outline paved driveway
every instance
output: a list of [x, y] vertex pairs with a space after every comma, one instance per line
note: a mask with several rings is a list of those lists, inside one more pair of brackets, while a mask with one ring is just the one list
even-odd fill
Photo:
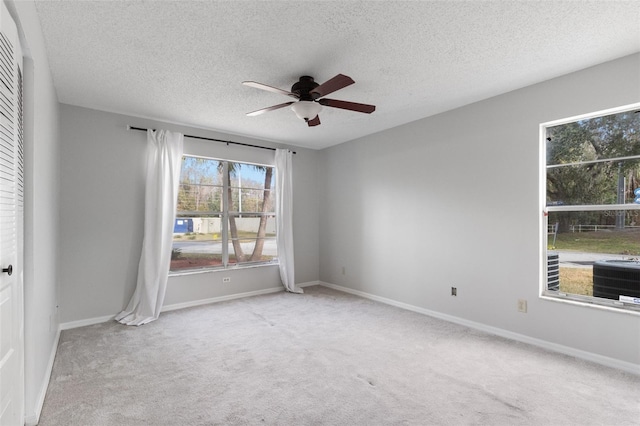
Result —
[[573, 251], [553, 250], [559, 254], [559, 261], [561, 266], [579, 268], [591, 268], [594, 262], [600, 260], [621, 260], [633, 258], [633, 256], [608, 254], [594, 253], [589, 253]]

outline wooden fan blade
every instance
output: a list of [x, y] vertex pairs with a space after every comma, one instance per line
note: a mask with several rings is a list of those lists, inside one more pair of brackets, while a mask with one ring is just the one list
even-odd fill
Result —
[[309, 127], [316, 126], [321, 124], [319, 117], [319, 115], [317, 115], [314, 119], [307, 121], [307, 123]]
[[371, 105], [352, 102], [338, 100], [332, 99], [321, 99], [317, 102], [321, 104], [321, 105], [331, 107], [349, 110], [358, 112], [367, 113], [371, 113], [375, 111], [375, 105]]
[[292, 102], [288, 102], [281, 104], [276, 105], [258, 110], [251, 112], [250, 112], [245, 115], [250, 116], [255, 116], [271, 111], [286, 107], [295, 103], [294, 101], [290, 101]]
[[351, 78], [345, 75], [339, 74], [322, 84], [311, 90], [310, 92], [314, 100], [338, 90], [355, 83]]
[[245, 81], [241, 84], [251, 87], [263, 90], [281, 94], [288, 96], [294, 97], [294, 98], [298, 99], [298, 95], [295, 94], [288, 91], [267, 85], [260, 83], [252, 81]]

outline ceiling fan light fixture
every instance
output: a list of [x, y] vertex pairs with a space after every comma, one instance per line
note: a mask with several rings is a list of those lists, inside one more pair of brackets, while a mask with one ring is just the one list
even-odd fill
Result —
[[322, 109], [321, 105], [315, 102], [311, 101], [298, 101], [291, 106], [291, 108], [297, 116], [299, 118], [308, 121], [314, 119]]
[[321, 124], [319, 116], [320, 111], [325, 107], [335, 108], [369, 114], [375, 111], [375, 105], [371, 105], [333, 99], [328, 99], [324, 97], [329, 94], [341, 89], [354, 83], [353, 79], [343, 74], [339, 74], [320, 85], [314, 81], [313, 77], [307, 76], [302, 76], [292, 87], [290, 91], [285, 90], [253, 81], [244, 81], [243, 85], [271, 92], [282, 94], [296, 99], [297, 101], [292, 101], [264, 108], [248, 113], [247, 116], [254, 116], [290, 106], [299, 119], [303, 119], [309, 127], [314, 127]]

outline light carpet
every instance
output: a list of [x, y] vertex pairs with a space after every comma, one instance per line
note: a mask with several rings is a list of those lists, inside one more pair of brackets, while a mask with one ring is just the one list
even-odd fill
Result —
[[318, 286], [305, 288], [305, 294], [276, 293], [164, 313], [157, 321], [137, 328], [112, 322], [63, 331], [39, 425], [120, 425], [498, 425], [637, 425], [640, 418], [640, 377], [405, 310]]

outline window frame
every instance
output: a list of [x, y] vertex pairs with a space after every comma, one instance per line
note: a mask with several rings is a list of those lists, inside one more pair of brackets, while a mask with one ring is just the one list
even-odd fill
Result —
[[[223, 168], [221, 211], [203, 211], [199, 212], [193, 211], [179, 211], [176, 203], [175, 219], [179, 218], [178, 214], [190, 214], [194, 217], [210, 215], [219, 215], [220, 219], [220, 224], [222, 260], [222, 264], [214, 266], [206, 266], [173, 270], [170, 269], [169, 276], [178, 276], [239, 269], [244, 269], [277, 265], [279, 264], [277, 254], [272, 259], [264, 261], [239, 262], [231, 263], [229, 261], [230, 246], [232, 243], [232, 237], [229, 228], [229, 215], [242, 216], [243, 213], [259, 217], [264, 214], [261, 212], [243, 212], [232, 210], [233, 206], [229, 206], [226, 197], [229, 189], [234, 187], [227, 178], [228, 174], [229, 163], [233, 163], [252, 166], [268, 167], [273, 169], [273, 177], [274, 183], [270, 189], [273, 202], [275, 203], [277, 185], [275, 185], [276, 174], [275, 171], [275, 165], [246, 161], [226, 159], [202, 155], [190, 154], [184, 153], [181, 158], [192, 158], [216, 161], [222, 164]], [[276, 251], [277, 249], [277, 228], [276, 234], [269, 238], [276, 242]], [[276, 220], [277, 215], [274, 209], [273, 213], [267, 214]]]
[[[640, 109], [640, 102], [617, 107], [542, 123], [539, 126], [539, 162], [540, 166], [539, 181], [539, 204], [542, 214], [539, 222], [540, 238], [540, 249], [539, 268], [542, 272], [539, 282], [539, 297], [543, 299], [623, 313], [640, 316], [640, 305], [617, 300], [555, 291], [548, 289], [548, 251], [549, 229], [548, 214], [553, 212], [606, 211], [610, 210], [619, 211], [640, 211], [640, 204], [610, 204], [580, 205], [561, 205], [547, 206], [547, 171], [549, 167], [547, 163], [547, 128], [576, 122]], [[572, 164], [603, 162], [638, 158], [638, 156], [630, 156], [596, 160], [587, 162], [577, 162]]]

